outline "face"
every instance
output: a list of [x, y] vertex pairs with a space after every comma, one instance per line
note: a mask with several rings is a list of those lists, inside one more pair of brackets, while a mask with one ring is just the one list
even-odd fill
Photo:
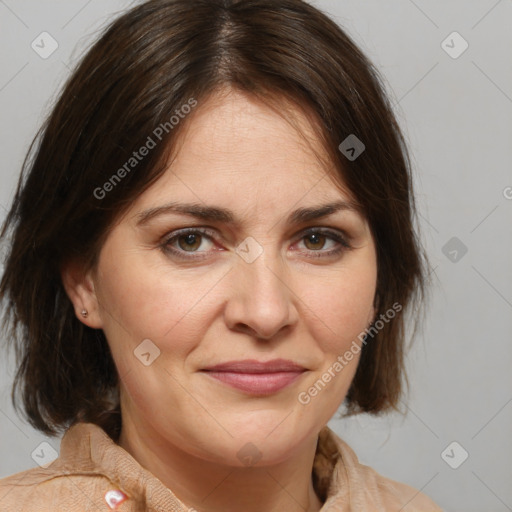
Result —
[[[306, 440], [314, 437], [335, 413], [347, 393], [359, 360], [358, 337], [372, 319], [377, 273], [376, 251], [367, 221], [354, 207], [350, 192], [331, 178], [313, 150], [322, 151], [314, 129], [298, 111], [294, 112], [309, 143], [277, 113], [239, 93], [233, 93], [199, 105], [182, 135], [178, 152], [158, 182], [144, 192], [110, 232], [100, 254], [98, 267], [87, 276], [75, 299], [77, 310], [88, 309], [87, 325], [104, 330], [120, 376], [123, 418], [129, 417], [164, 441], [200, 458], [240, 466], [238, 449], [251, 442], [261, 453], [260, 465], [284, 460]], [[336, 203], [340, 207], [322, 216], [292, 215], [299, 209], [303, 214]], [[274, 361], [274, 365], [258, 367], [253, 361], [264, 363]], [[211, 367], [228, 364], [216, 372]], [[343, 355], [350, 350], [351, 360]]]

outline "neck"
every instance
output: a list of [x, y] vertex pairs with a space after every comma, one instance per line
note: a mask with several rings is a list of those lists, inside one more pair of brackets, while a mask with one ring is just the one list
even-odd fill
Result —
[[288, 459], [273, 465], [258, 467], [245, 467], [224, 465], [198, 458], [169, 443], [146, 425], [142, 428], [123, 418], [123, 425], [118, 444], [131, 454], [140, 464], [154, 475], [192, 510], [199, 512], [263, 512], [316, 512], [320, 511], [322, 504], [314, 490], [312, 480], [312, 470], [317, 442], [317, 437], [308, 440], [300, 450]]

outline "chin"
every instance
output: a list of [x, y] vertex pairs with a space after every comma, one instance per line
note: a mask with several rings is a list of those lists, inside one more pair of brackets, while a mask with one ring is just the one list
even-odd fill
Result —
[[[247, 460], [251, 461], [250, 465], [255, 467], [276, 464], [284, 461], [296, 450], [300, 448], [308, 437], [315, 434], [315, 428], [307, 429], [308, 425], [303, 421], [298, 425], [292, 420], [292, 415], [288, 416], [286, 411], [279, 411], [279, 414], [272, 414], [267, 417], [263, 417], [259, 422], [247, 423], [235, 433], [234, 439], [230, 440], [231, 449], [237, 456], [236, 464], [248, 465]], [[279, 416], [278, 422], [275, 417]]]

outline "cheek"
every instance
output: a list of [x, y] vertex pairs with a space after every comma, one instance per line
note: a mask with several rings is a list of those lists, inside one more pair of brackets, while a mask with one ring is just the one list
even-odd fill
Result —
[[320, 422], [327, 423], [336, 412], [344, 399], [356, 372], [361, 352], [362, 334], [371, 320], [376, 283], [376, 273], [373, 266], [369, 265], [357, 273], [353, 268], [342, 271], [333, 278], [332, 274], [328, 281], [317, 280], [314, 288], [310, 287], [305, 302], [308, 306], [306, 319], [310, 332], [322, 354], [322, 363], [300, 389], [297, 400], [303, 409], [303, 414], [316, 418]]
[[348, 345], [366, 328], [372, 317], [374, 299], [376, 287], [376, 272], [373, 265], [369, 264], [360, 269], [346, 268], [335, 274], [331, 272], [329, 276], [324, 279], [318, 279], [314, 281], [314, 286], [308, 286], [308, 290], [304, 289], [305, 303], [307, 304], [310, 318], [310, 325], [317, 328], [318, 332], [314, 336], [316, 340], [322, 340], [323, 350], [331, 354], [343, 352]]
[[[154, 263], [157, 258], [153, 255], [150, 259], [143, 253], [134, 252], [116, 260], [105, 258], [100, 275], [100, 301], [104, 310], [105, 330], [123, 330], [123, 337], [127, 335], [134, 340], [153, 339], [157, 342], [171, 338], [179, 344], [186, 325], [186, 339], [198, 333], [205, 322], [205, 307], [208, 303], [207, 297], [209, 293], [222, 276], [222, 272], [215, 270], [200, 275], [190, 269], [171, 269], [162, 262]], [[200, 313], [202, 322], [197, 318]]]

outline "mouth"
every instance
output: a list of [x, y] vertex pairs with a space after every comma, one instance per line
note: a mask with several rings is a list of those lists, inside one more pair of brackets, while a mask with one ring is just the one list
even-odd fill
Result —
[[256, 395], [268, 395], [276, 393], [292, 384], [305, 373], [307, 369], [291, 361], [279, 359], [263, 362], [255, 360], [232, 361], [219, 364], [200, 371], [212, 378], [225, 384], [249, 394]]

